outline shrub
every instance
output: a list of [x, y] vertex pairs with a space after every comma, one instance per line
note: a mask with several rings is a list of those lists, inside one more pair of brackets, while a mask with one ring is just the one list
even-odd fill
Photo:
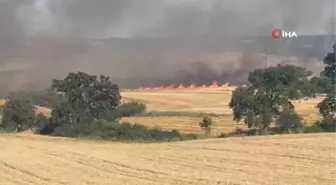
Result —
[[38, 133], [47, 125], [49, 124], [49, 118], [47, 118], [44, 114], [40, 113], [37, 115], [36, 116], [34, 122], [36, 123], [34, 124], [36, 128], [35, 129], [37, 130], [34, 130]]
[[200, 117], [209, 116], [213, 117], [226, 116], [225, 114], [206, 113], [192, 112], [186, 112], [170, 111], [158, 112], [154, 111], [152, 112], [148, 112], [144, 114], [141, 114], [141, 116], [154, 117], [198, 117], [196, 118]]
[[290, 133], [295, 132], [295, 133], [299, 132], [302, 127], [301, 121], [302, 119], [297, 113], [291, 110], [287, 110], [287, 109], [280, 113], [279, 117], [276, 121], [276, 123], [281, 134], [282, 133]]
[[211, 129], [212, 121], [211, 117], [207, 116], [205, 116], [199, 124], [199, 125], [205, 132], [205, 134], [207, 137], [211, 135]]
[[16, 98], [8, 100], [3, 107], [2, 113], [3, 111], [2, 119], [0, 127], [2, 130], [10, 132], [19, 132], [27, 130], [36, 128], [35, 121], [35, 108], [33, 104], [27, 99], [20, 97], [16, 97]]
[[127, 117], [134, 116], [142, 114], [146, 112], [146, 108], [147, 108], [145, 104], [138, 102], [132, 102], [128, 103], [125, 103], [120, 105], [118, 109], [118, 112], [121, 117]]
[[212, 120], [211, 117], [207, 116], [204, 116], [202, 120], [199, 124], [201, 128], [210, 128], [212, 124]]
[[[136, 124], [133, 125], [129, 123], [107, 122], [97, 122], [89, 124], [66, 124], [56, 127], [52, 133], [48, 134], [53, 136], [68, 137], [72, 137], [76, 138], [81, 137], [101, 139], [105, 140], [120, 141], [177, 141], [189, 139], [194, 139], [197, 137], [193, 135], [181, 135], [177, 130], [169, 131], [164, 131], [157, 129], [149, 129], [144, 126]], [[52, 125], [48, 125], [48, 127], [52, 127]]]
[[21, 91], [19, 92], [13, 92], [9, 94], [8, 99], [23, 98], [24, 98], [32, 102], [32, 104], [50, 108], [55, 106], [59, 104], [61, 100], [61, 97], [57, 95], [54, 91], [39, 91], [29, 92]]
[[303, 129], [303, 133], [317, 133], [324, 132], [324, 129], [319, 125], [312, 125], [314, 126], [304, 127]]

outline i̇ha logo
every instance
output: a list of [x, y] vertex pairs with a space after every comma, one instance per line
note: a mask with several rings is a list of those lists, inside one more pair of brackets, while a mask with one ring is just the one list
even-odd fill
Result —
[[274, 29], [272, 32], [272, 37], [276, 39], [285, 38], [291, 38], [295, 37], [296, 38], [298, 37], [296, 33], [296, 32], [287, 31], [278, 29]]

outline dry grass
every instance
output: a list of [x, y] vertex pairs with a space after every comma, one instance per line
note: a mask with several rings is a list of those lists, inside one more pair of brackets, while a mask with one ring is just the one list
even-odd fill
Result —
[[[202, 118], [175, 117], [131, 117], [129, 118], [123, 118], [122, 121], [133, 123], [135, 123], [143, 125], [147, 127], [158, 128], [165, 130], [174, 130], [174, 129], [186, 134], [200, 134], [201, 130], [199, 124]], [[211, 131], [212, 136], [217, 136], [221, 134], [222, 133], [226, 133], [230, 132], [235, 131], [237, 127], [241, 128], [245, 128], [247, 127], [243, 124], [239, 124], [239, 125], [232, 121], [231, 116], [226, 117], [212, 118], [213, 120], [212, 133]]]
[[[205, 185], [246, 185], [273, 184], [290, 185], [334, 185], [336, 180], [336, 134], [310, 134], [218, 139], [199, 140], [175, 143], [151, 144], [132, 144], [89, 141], [76, 141], [72, 139], [45, 137], [28, 134], [13, 134], [11, 135], [0, 135], [0, 184], [13, 185], [29, 184], [34, 185], [77, 185], [93, 184], [97, 185], [124, 184], [136, 185], [163, 184], [182, 185], [186, 184]], [[127, 100], [139, 100], [145, 102], [149, 107], [149, 111], [167, 111], [200, 112], [223, 114], [228, 115], [214, 118], [213, 134], [217, 135], [221, 132], [233, 131], [237, 126], [232, 120], [231, 111], [227, 105], [231, 96], [231, 90], [208, 90], [204, 91], [194, 90], [181, 91], [181, 90], [161, 92], [124, 92], [123, 97]], [[170, 130], [175, 129], [185, 133], [199, 133], [200, 129], [198, 125], [200, 118], [183, 117], [135, 117], [131, 118], [124, 118], [124, 121], [136, 122], [151, 127], [159, 127]], [[320, 100], [309, 100], [295, 103], [296, 109], [307, 121], [312, 122], [318, 118], [318, 112], [315, 106]], [[36, 111], [49, 115], [51, 110], [39, 106]]]
[[336, 179], [335, 164], [336, 138], [334, 134], [315, 134], [311, 135], [296, 135], [222, 139], [201, 140], [175, 143], [155, 144], [133, 144], [89, 142], [30, 135], [0, 135], [0, 184], [13, 185], [29, 184], [36, 185], [71, 185], [77, 185], [93, 184], [97, 185], [146, 184], [169, 184], [180, 185], [184, 184], [205, 185], [216, 185], [220, 184], [241, 185], [279, 184], [284, 185], [334, 185]]
[[[222, 132], [229, 132], [234, 131], [237, 125], [233, 120], [232, 111], [228, 106], [232, 93], [232, 89], [230, 90], [222, 88], [216, 89], [210, 89], [198, 90], [189, 89], [191, 90], [168, 90], [156, 92], [124, 92], [123, 95], [124, 99], [132, 101], [140, 101], [146, 103], [149, 111], [158, 111], [197, 112], [222, 114], [227, 116], [222, 116], [218, 119], [214, 118], [214, 123], [213, 134], [217, 135]], [[142, 124], [151, 127], [157, 127], [170, 130], [172, 129], [176, 129], [184, 133], [201, 133], [198, 124], [201, 118], [173, 117], [132, 117], [130, 118], [123, 118], [123, 121], [129, 121], [127, 122]], [[315, 99], [303, 100], [294, 102], [297, 111], [304, 119], [307, 124], [311, 124], [319, 119], [319, 114], [318, 109], [315, 107], [323, 98], [317, 98]], [[240, 125], [239, 127], [245, 127]]]
[[165, 111], [188, 112], [194, 112], [215, 113], [220, 114], [231, 113], [231, 111], [228, 107], [232, 92], [232, 90], [218, 89], [208, 90], [175, 90], [156, 92], [125, 92], [121, 95], [127, 100], [137, 100], [146, 103], [148, 107], [148, 111]]

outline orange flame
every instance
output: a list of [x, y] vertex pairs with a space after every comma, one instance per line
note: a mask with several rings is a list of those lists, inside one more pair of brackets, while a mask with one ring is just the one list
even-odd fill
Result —
[[219, 87], [219, 83], [216, 81], [214, 81], [212, 85], [208, 87], [216, 88]]
[[181, 83], [180, 86], [178, 88], [180, 89], [185, 88]]
[[191, 88], [195, 88], [197, 86], [194, 84], [192, 84], [188, 87]]

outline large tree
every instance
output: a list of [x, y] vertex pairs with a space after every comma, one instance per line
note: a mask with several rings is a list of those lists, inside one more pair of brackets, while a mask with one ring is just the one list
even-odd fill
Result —
[[35, 107], [32, 103], [32, 102], [27, 99], [23, 97], [16, 97], [14, 98], [6, 101], [6, 102], [2, 108], [2, 117], [0, 127], [3, 131], [4, 130], [12, 132], [14, 131], [19, 132], [24, 131], [30, 129], [35, 129], [37, 125], [35, 125]]
[[[330, 78], [331, 80], [332, 85], [335, 85], [336, 81], [336, 63], [335, 59], [336, 55], [335, 52], [336, 48], [336, 44], [334, 44], [333, 48], [333, 52], [327, 54], [323, 61], [325, 66], [322, 74], [326, 77]], [[333, 90], [335, 90], [334, 88]]]
[[239, 87], [233, 92], [231, 100], [229, 104], [230, 107], [233, 111], [234, 120], [238, 122], [243, 119], [249, 128], [263, 129], [267, 129], [274, 120], [279, 117], [282, 111], [294, 111], [294, 107], [290, 100], [297, 99], [314, 95], [312, 85], [308, 80], [312, 73], [310, 71], [306, 71], [304, 68], [291, 65], [278, 65], [278, 66], [262, 69], [258, 69], [250, 73], [248, 77], [249, 85], [246, 87]]
[[96, 76], [87, 74], [83, 72], [79, 72], [75, 73], [70, 73], [65, 79], [61, 80], [53, 80], [51, 88], [64, 97], [65, 101], [61, 103], [57, 106], [53, 108], [52, 113], [52, 122], [62, 124], [62, 123], [69, 124], [86, 123], [90, 123], [95, 120], [101, 119], [105, 119], [110, 120], [114, 119], [112, 112], [119, 106], [121, 98], [118, 86], [110, 81], [108, 77], [101, 74], [99, 78]]
[[328, 55], [323, 60], [325, 66], [323, 71], [322, 74], [323, 74], [325, 78], [329, 79], [330, 84], [329, 85], [327, 97], [321, 102], [316, 106], [318, 107], [320, 112], [324, 119], [322, 125], [332, 129], [335, 130], [336, 124], [336, 99], [335, 95], [336, 73], [336, 58], [335, 60], [336, 54], [335, 55], [336, 49], [336, 43], [333, 47], [334, 52], [326, 54]]

